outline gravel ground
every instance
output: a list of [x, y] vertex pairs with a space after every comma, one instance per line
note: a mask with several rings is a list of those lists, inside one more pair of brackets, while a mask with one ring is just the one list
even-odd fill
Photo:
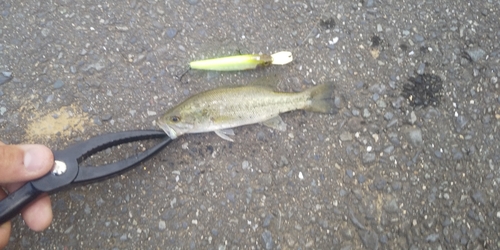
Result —
[[[71, 188], [53, 195], [54, 220], [50, 228], [40, 233], [32, 232], [16, 217], [9, 249], [149, 249], [158, 248], [211, 249], [499, 249], [500, 227], [499, 185], [500, 181], [500, 85], [499, 1], [401, 0], [222, 1], [179, 0], [165, 1], [93, 1], [89, 0], [21, 1], [0, 1], [0, 139], [7, 143], [43, 143], [54, 149], [104, 133], [127, 130], [156, 128], [155, 119], [169, 108], [192, 94], [219, 86], [248, 83], [260, 76], [279, 75], [283, 90], [298, 91], [320, 83], [332, 81], [336, 84], [335, 102], [339, 109], [337, 116], [292, 111], [282, 117], [289, 126], [286, 132], [274, 131], [259, 124], [237, 128], [234, 144], [223, 140], [212, 133], [182, 136], [155, 157], [132, 171], [104, 182]], [[273, 53], [284, 50], [292, 51], [295, 59], [293, 64], [246, 72], [222, 73], [190, 71], [180, 79], [190, 60], [240, 53]], [[147, 145], [137, 143], [106, 151], [90, 162], [133, 154]]]

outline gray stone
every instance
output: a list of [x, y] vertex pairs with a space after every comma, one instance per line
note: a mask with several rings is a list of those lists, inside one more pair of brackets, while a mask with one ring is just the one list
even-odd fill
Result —
[[426, 237], [426, 241], [429, 242], [434, 242], [439, 239], [439, 234], [435, 233], [434, 233], [432, 234], [431, 234]]
[[412, 145], [419, 147], [423, 145], [423, 141], [422, 134], [421, 130], [418, 128], [411, 128], [407, 130], [407, 134], [408, 138]]
[[366, 249], [377, 250], [379, 249], [379, 245], [378, 236], [374, 231], [368, 230], [363, 231], [359, 232], [361, 239]]
[[419, 34], [415, 34], [414, 37], [416, 39], [413, 39], [417, 42], [423, 42], [425, 40], [423, 36]]
[[8, 82], [13, 79], [13, 76], [11, 72], [1, 72], [0, 75], [0, 85], [4, 84]]
[[346, 131], [345, 131], [341, 133], [340, 136], [339, 135], [341, 141], [349, 141], [353, 140], [353, 138], [352, 134]]
[[388, 121], [392, 119], [394, 116], [395, 115], [391, 112], [386, 112], [384, 115], [384, 119]]
[[249, 168], [250, 168], [250, 163], [247, 161], [243, 161], [242, 164], [242, 169], [245, 170]]
[[374, 153], [365, 153], [364, 155], [363, 153], [362, 159], [363, 163], [369, 163], [375, 161], [376, 157], [376, 154]]
[[386, 203], [383, 208], [386, 212], [391, 213], [397, 213], [399, 210], [399, 208], [395, 199], [390, 200], [388, 203]]
[[262, 240], [263, 240], [265, 249], [273, 249], [274, 247], [274, 243], [273, 241], [271, 232], [270, 232], [267, 230], [266, 230], [261, 234]]
[[466, 52], [468, 54], [472, 61], [476, 62], [477, 61], [483, 58], [486, 53], [483, 49], [479, 48], [470, 48], [472, 49], [467, 49]]
[[485, 204], [485, 200], [482, 192], [478, 190], [476, 191], [472, 194], [472, 199], [479, 205], [483, 204], [483, 205]]
[[173, 28], [167, 28], [166, 33], [166, 34], [169, 38], [173, 38], [175, 37], [177, 33], [177, 29]]
[[54, 89], [59, 89], [63, 87], [64, 85], [63, 81], [61, 80], [56, 80], [53, 85]]
[[160, 220], [158, 226], [159, 230], [163, 231], [164, 230], [166, 229], [166, 222], [164, 220]]
[[102, 115], [101, 118], [102, 121], [108, 121], [112, 119], [112, 114], [108, 113], [106, 113]]
[[350, 178], [352, 178], [354, 176], [354, 172], [350, 169], [346, 169], [346, 175]]
[[417, 74], [421, 75], [424, 74], [425, 70], [425, 63], [420, 63], [417, 69]]

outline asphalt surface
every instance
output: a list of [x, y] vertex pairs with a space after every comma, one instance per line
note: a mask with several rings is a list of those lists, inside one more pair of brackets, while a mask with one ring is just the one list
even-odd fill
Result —
[[[357, 1], [237, 1], [154, 1], [14, 1], [0, 1], [0, 139], [7, 143], [43, 143], [54, 149], [104, 133], [136, 129], [158, 129], [154, 121], [169, 108], [192, 94], [219, 86], [246, 84], [261, 76], [279, 75], [282, 90], [299, 91], [320, 83], [334, 81], [336, 88], [335, 101], [340, 113], [333, 115], [293, 112], [282, 115], [289, 128], [286, 132], [274, 131], [258, 124], [235, 129], [234, 143], [222, 140], [213, 133], [182, 136], [149, 161], [124, 175], [95, 184], [74, 187], [53, 195], [54, 220], [49, 229], [39, 233], [30, 231], [17, 216], [8, 249], [151, 249], [155, 248], [210, 249], [500, 249], [500, 213], [499, 193], [500, 175], [500, 82], [500, 2], [492, 0], [476, 1], [375, 1], [371, 0]], [[292, 51], [295, 59], [292, 64], [247, 72], [224, 73], [191, 71], [179, 79], [191, 60], [241, 53], [274, 53], [283, 50]], [[106, 151], [88, 161], [97, 163], [139, 152], [150, 144], [137, 143]]]

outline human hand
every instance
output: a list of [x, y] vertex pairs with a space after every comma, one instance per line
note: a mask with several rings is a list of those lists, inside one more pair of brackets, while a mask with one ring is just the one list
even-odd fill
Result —
[[[0, 141], [0, 200], [4, 199], [7, 195], [5, 191], [9, 193], [14, 191], [21, 187], [26, 182], [41, 177], [51, 170], [54, 162], [54, 158], [51, 150], [42, 145], [6, 145]], [[41, 231], [45, 229], [50, 225], [53, 216], [51, 206], [50, 199], [46, 193], [37, 198], [21, 211], [22, 216], [26, 224], [34, 231]], [[11, 221], [0, 225], [0, 249], [3, 249], [7, 244], [9, 240], [11, 229]]]

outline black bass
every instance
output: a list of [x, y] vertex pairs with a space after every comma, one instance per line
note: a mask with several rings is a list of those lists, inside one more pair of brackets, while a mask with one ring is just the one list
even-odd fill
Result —
[[325, 84], [316, 86], [299, 93], [276, 92], [270, 86], [253, 85], [218, 88], [200, 93], [189, 98], [167, 112], [158, 121], [158, 125], [173, 139], [185, 134], [191, 133], [214, 132], [225, 140], [234, 141], [227, 135], [233, 135], [231, 128], [249, 124], [260, 123], [282, 131], [286, 131], [286, 125], [281, 119], [279, 114], [295, 110], [304, 110], [322, 113], [336, 113], [332, 98], [333, 90], [333, 84]]

